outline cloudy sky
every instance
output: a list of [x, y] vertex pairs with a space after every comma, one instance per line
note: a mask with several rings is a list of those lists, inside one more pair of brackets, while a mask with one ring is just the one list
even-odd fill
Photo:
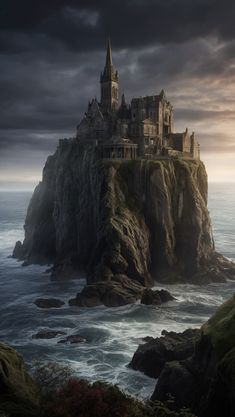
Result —
[[124, 91], [128, 99], [135, 96], [159, 93], [163, 87], [174, 107], [175, 131], [182, 131], [186, 127], [195, 132], [201, 144], [202, 158], [206, 164], [210, 181], [235, 181], [235, 0], [92, 0], [81, 1], [77, 0], [1, 0], [0, 15], [0, 189], [32, 189], [39, 180], [46, 157], [55, 150], [59, 138], [73, 136], [78, 122], [86, 108], [88, 100], [96, 95], [99, 99], [99, 76], [104, 65], [107, 36], [111, 37], [114, 61], [120, 75], [120, 92]]

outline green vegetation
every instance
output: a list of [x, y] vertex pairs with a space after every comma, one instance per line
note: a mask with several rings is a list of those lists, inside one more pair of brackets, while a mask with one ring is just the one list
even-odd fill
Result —
[[208, 321], [202, 328], [204, 335], [208, 335], [215, 350], [220, 360], [227, 352], [234, 348], [235, 342], [235, 295], [224, 303]]
[[22, 357], [15, 350], [3, 343], [0, 343], [0, 379], [1, 383], [0, 400], [0, 412], [4, 411], [14, 416], [18, 409], [25, 417], [29, 415], [33, 415], [35, 407], [39, 404], [39, 392], [38, 387], [36, 384], [27, 372]]

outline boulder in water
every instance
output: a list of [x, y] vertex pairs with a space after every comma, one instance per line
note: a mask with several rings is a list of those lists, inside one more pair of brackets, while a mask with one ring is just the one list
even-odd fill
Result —
[[34, 301], [34, 303], [35, 305], [40, 308], [59, 308], [63, 306], [66, 303], [61, 300], [53, 298], [39, 298]]
[[55, 338], [59, 336], [63, 336], [67, 334], [66, 333], [62, 331], [46, 329], [42, 329], [44, 330], [41, 330], [37, 333], [33, 335], [32, 334], [32, 339], [51, 339]]
[[144, 289], [141, 285], [125, 276], [126, 275], [115, 275], [112, 281], [102, 281], [92, 284], [85, 286], [81, 292], [77, 294], [76, 299], [70, 300], [69, 303], [71, 305], [76, 305], [80, 307], [92, 307], [102, 305], [109, 307], [116, 307], [134, 303], [141, 298], [142, 293]]
[[162, 290], [153, 290], [149, 288], [146, 288], [143, 293], [142, 296], [141, 300], [141, 304], [150, 305], [160, 305], [163, 303], [174, 300], [176, 299], [166, 290], [160, 289]]

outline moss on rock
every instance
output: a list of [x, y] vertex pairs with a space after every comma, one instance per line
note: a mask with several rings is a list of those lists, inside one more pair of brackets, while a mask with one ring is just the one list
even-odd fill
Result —
[[0, 343], [0, 410], [8, 413], [11, 415], [20, 415], [24, 416], [33, 415], [38, 412], [39, 400], [39, 391], [37, 386], [27, 371], [22, 357], [18, 352], [4, 343]]
[[233, 297], [219, 307], [215, 314], [203, 325], [202, 330], [204, 334], [209, 337], [214, 348], [219, 358], [221, 358], [232, 349], [233, 352], [235, 344], [235, 294]]

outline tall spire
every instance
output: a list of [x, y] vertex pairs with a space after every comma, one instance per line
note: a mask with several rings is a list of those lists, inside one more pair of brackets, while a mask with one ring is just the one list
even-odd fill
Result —
[[115, 110], [118, 108], [118, 81], [119, 83], [118, 73], [114, 66], [112, 61], [112, 57], [111, 44], [110, 39], [108, 39], [107, 51], [106, 56], [106, 61], [105, 66], [100, 78], [101, 88], [101, 105], [104, 112]]
[[112, 57], [111, 42], [109, 37], [108, 40], [107, 50], [106, 59], [106, 67], [110, 67], [109, 68], [113, 65], [112, 61]]

